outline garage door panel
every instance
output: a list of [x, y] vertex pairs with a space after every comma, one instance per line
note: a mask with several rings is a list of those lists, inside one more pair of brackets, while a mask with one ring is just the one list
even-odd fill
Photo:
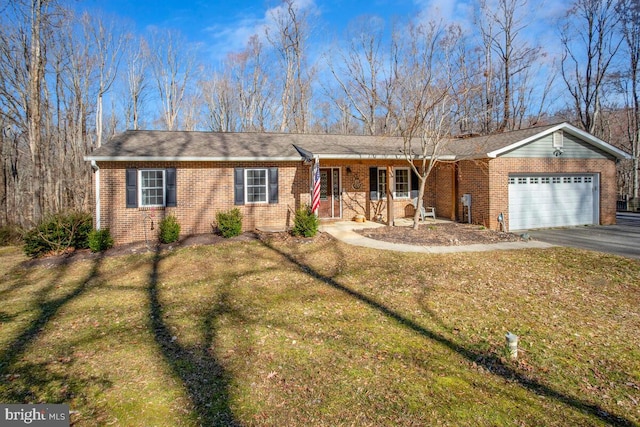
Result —
[[593, 175], [565, 176], [555, 175], [548, 176], [510, 177], [509, 184], [509, 217], [510, 229], [515, 230], [588, 224], [593, 224], [597, 222], [597, 204], [598, 196], [596, 188], [596, 180]]

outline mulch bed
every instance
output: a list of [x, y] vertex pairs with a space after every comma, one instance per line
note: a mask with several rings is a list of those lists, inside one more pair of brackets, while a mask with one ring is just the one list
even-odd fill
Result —
[[319, 233], [315, 238], [296, 237], [287, 232], [256, 232], [246, 232], [236, 237], [226, 238], [214, 233], [208, 233], [186, 236], [176, 242], [168, 244], [149, 243], [141, 242], [119, 245], [100, 253], [93, 253], [88, 249], [76, 250], [72, 249], [60, 254], [52, 254], [39, 258], [27, 260], [21, 264], [26, 268], [35, 266], [48, 267], [53, 267], [83, 260], [92, 260], [107, 257], [155, 252], [165, 252], [184, 247], [215, 245], [237, 242], [261, 240], [267, 242], [279, 242], [295, 244], [301, 244], [334, 239], [326, 233]]
[[193, 246], [222, 244], [227, 242], [248, 241], [255, 240], [259, 238], [257, 234], [252, 232], [247, 232], [238, 236], [228, 239], [216, 234], [209, 233], [187, 236], [176, 242], [168, 244], [137, 242], [128, 244], [118, 245], [103, 252], [99, 253], [93, 253], [89, 249], [75, 250], [71, 250], [61, 254], [54, 254], [40, 258], [33, 259], [26, 261], [22, 264], [25, 267], [37, 266], [52, 267], [82, 260], [92, 260], [101, 258], [142, 253], [170, 251], [177, 248]]
[[365, 229], [357, 231], [361, 235], [373, 239], [395, 243], [413, 244], [419, 246], [450, 246], [476, 244], [484, 244], [521, 241], [524, 239], [516, 234], [491, 230], [478, 225], [457, 223], [436, 223], [432, 224], [420, 224], [416, 230], [411, 227], [395, 227], [389, 226]]
[[[273, 242], [299, 244], [329, 240], [331, 236], [325, 233], [320, 233], [313, 238], [296, 237], [287, 232], [246, 232], [238, 236], [228, 239], [216, 234], [210, 233], [187, 236], [177, 242], [169, 244], [147, 244], [141, 242], [116, 246], [102, 253], [92, 253], [89, 249], [70, 251], [63, 253], [25, 261], [22, 265], [26, 267], [37, 266], [52, 267], [82, 260], [93, 260], [99, 258], [159, 251], [163, 252], [183, 247], [222, 244], [230, 242], [262, 240], [266, 242]], [[420, 246], [446, 246], [521, 241], [521, 237], [514, 234], [489, 230], [477, 225], [454, 223], [436, 223], [432, 224], [421, 224], [416, 231], [411, 227], [393, 227], [389, 226], [365, 229], [356, 231], [362, 235], [373, 239], [395, 243], [402, 243]]]

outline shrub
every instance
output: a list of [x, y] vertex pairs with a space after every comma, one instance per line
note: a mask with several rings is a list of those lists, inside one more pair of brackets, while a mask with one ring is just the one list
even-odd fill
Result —
[[242, 215], [239, 209], [235, 208], [227, 212], [218, 212], [216, 216], [219, 231], [222, 236], [226, 238], [229, 238], [240, 235], [242, 231]]
[[319, 222], [317, 217], [311, 210], [310, 206], [304, 206], [296, 211], [294, 219], [294, 226], [292, 230], [292, 235], [297, 236], [312, 237], [316, 235], [318, 231], [319, 226]]
[[88, 236], [92, 229], [92, 218], [90, 214], [79, 212], [69, 212], [56, 214], [48, 217], [35, 227], [27, 232], [24, 237], [24, 250], [25, 254], [33, 258], [41, 256], [51, 252], [55, 253], [59, 253], [71, 248], [80, 249], [84, 249], [88, 248]]
[[114, 243], [113, 239], [110, 234], [110, 230], [107, 228], [99, 230], [93, 230], [89, 233], [88, 240], [88, 245], [92, 252], [101, 252], [113, 247]]
[[175, 216], [171, 215], [162, 219], [159, 225], [159, 239], [161, 243], [172, 243], [178, 240], [180, 232], [180, 226]]
[[88, 249], [88, 238], [89, 234], [93, 229], [93, 219], [91, 214], [85, 213], [73, 212], [66, 217], [75, 230], [72, 234], [72, 247], [76, 249]]

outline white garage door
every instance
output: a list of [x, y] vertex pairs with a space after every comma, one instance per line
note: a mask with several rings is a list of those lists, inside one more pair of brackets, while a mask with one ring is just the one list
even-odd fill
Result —
[[599, 223], [599, 204], [598, 176], [593, 174], [575, 175], [569, 175], [509, 176], [509, 230], [520, 230], [551, 227], [572, 226]]

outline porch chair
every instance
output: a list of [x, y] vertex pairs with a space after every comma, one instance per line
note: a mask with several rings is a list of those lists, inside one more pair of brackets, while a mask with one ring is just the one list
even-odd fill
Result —
[[[435, 207], [426, 207], [423, 205], [419, 207], [420, 211], [420, 217], [422, 221], [425, 221], [426, 216], [427, 217], [431, 217], [435, 220], [436, 219], [435, 214]], [[413, 197], [412, 202], [414, 209], [419, 209], [417, 208], [418, 202], [418, 198], [414, 198]]]

